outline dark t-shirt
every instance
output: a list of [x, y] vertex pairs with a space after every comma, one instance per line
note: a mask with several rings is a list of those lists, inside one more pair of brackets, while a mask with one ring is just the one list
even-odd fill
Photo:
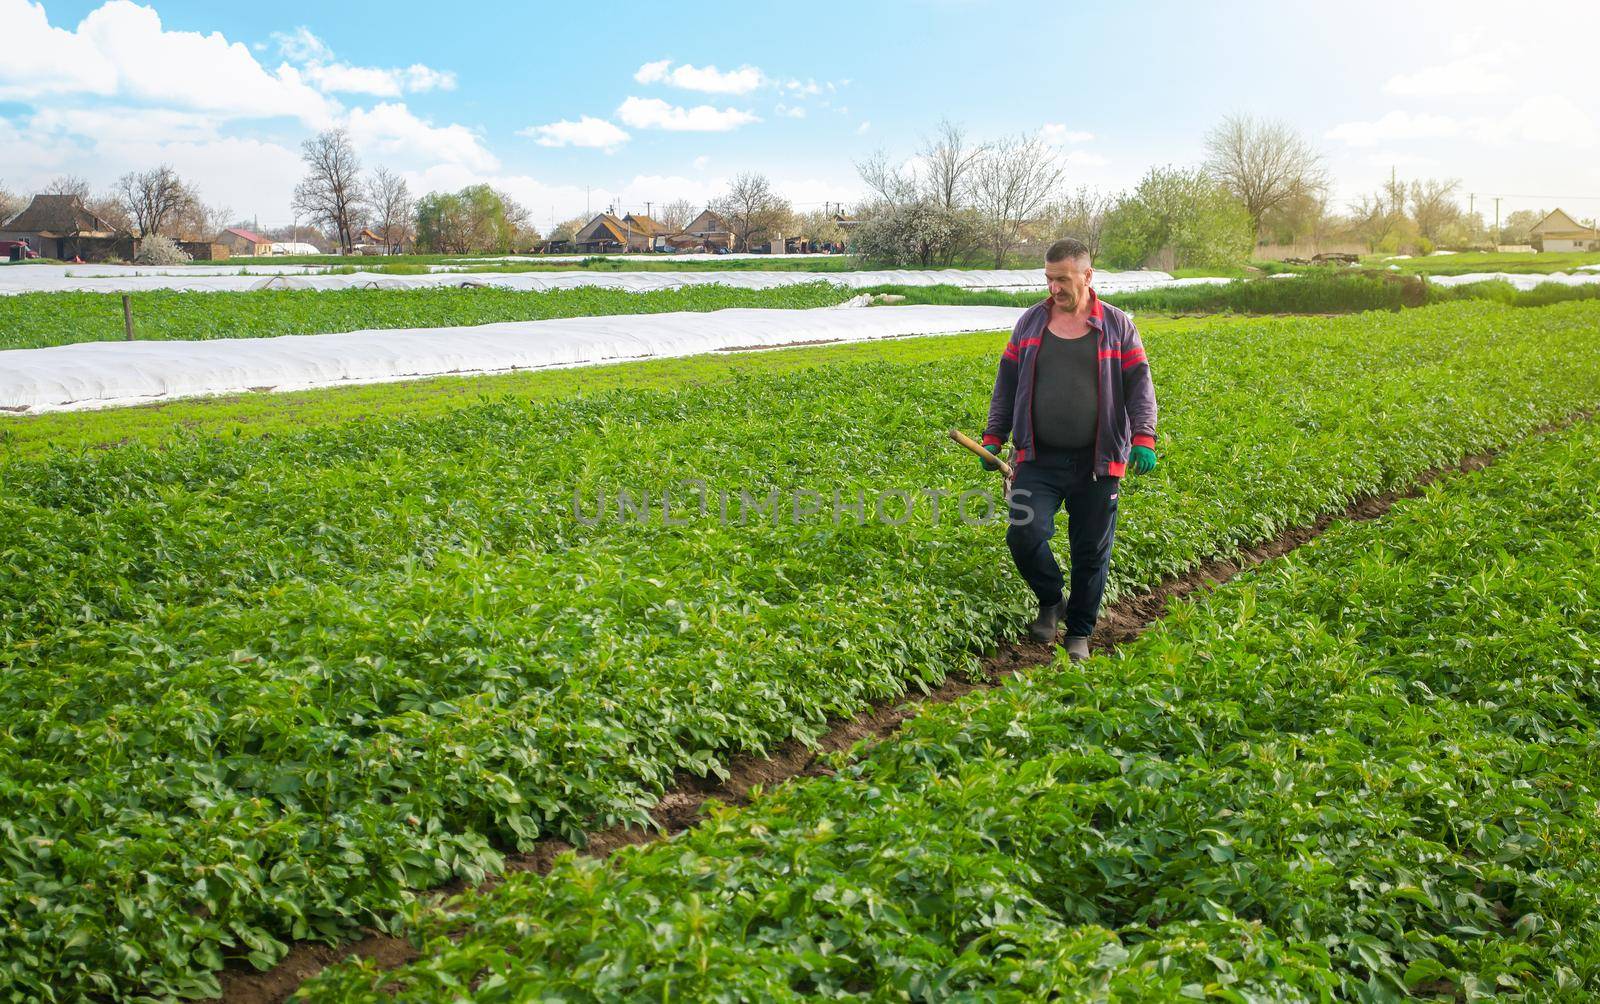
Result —
[[1034, 398], [1034, 431], [1039, 447], [1052, 450], [1073, 450], [1093, 447], [1096, 430], [1098, 397], [1097, 360], [1097, 339], [1092, 329], [1082, 337], [1074, 339], [1062, 338], [1046, 329], [1042, 334], [1035, 377]]

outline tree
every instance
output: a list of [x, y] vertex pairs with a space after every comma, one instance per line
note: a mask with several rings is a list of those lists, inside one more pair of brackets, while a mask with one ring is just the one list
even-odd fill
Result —
[[187, 204], [196, 201], [193, 193], [169, 165], [161, 165], [142, 172], [124, 174], [116, 184], [115, 195], [140, 237], [168, 233], [167, 227]]
[[1092, 256], [1098, 256], [1106, 217], [1118, 201], [1116, 196], [1081, 186], [1076, 191], [1046, 209], [1043, 215], [1047, 231], [1052, 238], [1073, 237], [1082, 241], [1089, 249]]
[[845, 239], [844, 231], [837, 223], [832, 215], [822, 210], [814, 210], [796, 217], [796, 223], [799, 228], [799, 235], [814, 246], [825, 244], [843, 244]]
[[85, 202], [90, 199], [90, 187], [88, 182], [83, 178], [73, 175], [58, 175], [49, 181], [44, 189], [44, 194], [63, 195], [72, 195]]
[[22, 197], [12, 192], [0, 180], [0, 224], [3, 224], [22, 211], [25, 207], [25, 203]]
[[309, 172], [296, 187], [292, 203], [294, 210], [314, 224], [326, 226], [337, 238], [342, 252], [348, 252], [353, 242], [353, 232], [359, 221], [364, 201], [359, 175], [360, 165], [345, 129], [332, 129], [304, 141], [301, 151]]
[[1525, 210], [1514, 211], [1504, 218], [1501, 225], [1501, 235], [1498, 243], [1511, 244], [1529, 244], [1532, 239], [1532, 228], [1549, 213], [1542, 209], [1537, 211]]
[[590, 219], [583, 217], [575, 217], [557, 224], [550, 234], [550, 240], [571, 242], [577, 235], [588, 223]]
[[1412, 219], [1421, 238], [1436, 244], [1443, 229], [1458, 221], [1462, 214], [1461, 207], [1455, 202], [1455, 194], [1461, 185], [1458, 179], [1429, 179], [1425, 181], [1412, 181], [1409, 190], [1409, 203]]
[[792, 211], [789, 203], [774, 192], [766, 176], [753, 172], [744, 172], [735, 177], [727, 193], [712, 203], [710, 208], [726, 222], [734, 236], [736, 251], [748, 251], [752, 243], [758, 243], [760, 239], [781, 234], [792, 222]]
[[192, 260], [192, 256], [178, 247], [177, 243], [169, 237], [159, 233], [152, 232], [142, 236], [138, 253], [135, 258], [136, 264], [159, 265], [174, 265], [185, 264]]
[[684, 228], [698, 215], [693, 204], [686, 200], [680, 199], [666, 203], [662, 206], [655, 220], [662, 225], [668, 233], [674, 234], [683, 232]]
[[934, 135], [925, 140], [921, 155], [925, 173], [924, 191], [940, 206], [947, 210], [953, 210], [966, 202], [973, 176], [990, 148], [968, 142], [963, 127], [943, 118]]
[[1327, 176], [1321, 165], [1321, 155], [1287, 124], [1278, 121], [1258, 120], [1246, 115], [1229, 115], [1205, 137], [1208, 156], [1204, 168], [1242, 203], [1258, 236], [1265, 213], [1302, 194], [1327, 188]]
[[915, 199], [901, 204], [880, 200], [868, 206], [862, 214], [863, 222], [851, 238], [852, 249], [868, 260], [888, 265], [927, 267], [947, 260], [952, 248], [970, 246], [976, 224], [970, 211], [948, 211], [928, 199]]
[[377, 167], [367, 185], [366, 201], [371, 208], [371, 218], [378, 234], [383, 239], [386, 249], [404, 245], [410, 242], [412, 235], [412, 218], [415, 207], [406, 180], [382, 167]]
[[[220, 204], [208, 205], [196, 195], [178, 208], [169, 227], [169, 231], [183, 239], [213, 241], [220, 231], [229, 225], [233, 214], [231, 208]], [[243, 227], [252, 228], [254, 224], [244, 223]]]
[[1003, 268], [1008, 253], [1020, 243], [1024, 224], [1038, 216], [1060, 183], [1062, 171], [1051, 151], [1036, 135], [1023, 135], [1001, 141], [988, 148], [974, 167], [972, 192], [982, 243], [992, 256], [995, 268]]
[[527, 211], [508, 196], [485, 184], [466, 187], [456, 193], [430, 193], [417, 201], [415, 213], [417, 248], [438, 253], [466, 253], [507, 252], [518, 246], [527, 246], [538, 240], [538, 232], [529, 224]]
[[1163, 253], [1170, 253], [1173, 268], [1230, 266], [1245, 261], [1255, 244], [1248, 211], [1232, 194], [1205, 171], [1167, 167], [1150, 169], [1134, 192], [1124, 197], [1107, 217], [1102, 240], [1102, 258], [1113, 268], [1137, 268]]

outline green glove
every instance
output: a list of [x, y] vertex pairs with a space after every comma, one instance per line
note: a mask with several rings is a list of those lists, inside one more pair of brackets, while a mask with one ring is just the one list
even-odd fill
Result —
[[1129, 466], [1133, 474], [1142, 475], [1152, 472], [1157, 467], [1157, 455], [1153, 449], [1143, 446], [1135, 446], [1131, 449]]
[[[982, 469], [986, 471], [996, 471], [1000, 469], [998, 464], [983, 458], [979, 458]], [[998, 455], [1002, 447], [998, 444], [984, 444], [984, 448], [992, 454]]]

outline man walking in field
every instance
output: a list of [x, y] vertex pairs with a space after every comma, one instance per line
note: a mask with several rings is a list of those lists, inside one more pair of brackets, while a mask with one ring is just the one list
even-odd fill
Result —
[[[1038, 598], [1039, 610], [1028, 631], [1036, 641], [1051, 642], [1064, 619], [1068, 656], [1075, 662], [1089, 657], [1088, 641], [1097, 619], [1105, 587], [1114, 535], [1120, 480], [1128, 468], [1140, 475], [1156, 469], [1155, 438], [1157, 407], [1150, 370], [1138, 333], [1127, 313], [1100, 301], [1091, 287], [1093, 273], [1089, 249], [1079, 240], [1057, 240], [1047, 251], [1045, 270], [1050, 296], [1021, 316], [1000, 360], [982, 445], [996, 455], [1009, 435], [1013, 441], [1016, 472], [1008, 498], [1010, 509], [1007, 543], [1018, 570]], [[1070, 590], [1051, 548], [1057, 510], [1066, 508], [1070, 559]]]

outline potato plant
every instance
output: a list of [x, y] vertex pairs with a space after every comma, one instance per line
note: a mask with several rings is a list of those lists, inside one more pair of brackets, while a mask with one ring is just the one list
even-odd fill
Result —
[[[680, 771], [715, 773], [728, 756], [819, 735], [828, 721], [971, 668], [998, 635], [1014, 635], [1031, 612], [995, 526], [950, 519], [949, 498], [995, 485], [942, 438], [946, 427], [980, 422], [1003, 335], [984, 351], [738, 377], [691, 388], [610, 392], [563, 400], [493, 400], [424, 419], [385, 415], [263, 438], [177, 437], [160, 450], [141, 446], [0, 462], [0, 935], [0, 972], [24, 998], [65, 999], [80, 991], [115, 998], [212, 993], [226, 959], [269, 966], [293, 938], [338, 939], [362, 925], [390, 926], [415, 890], [497, 871], [505, 850], [644, 816]], [[1352, 497], [1405, 484], [1419, 472], [1522, 437], [1541, 424], [1600, 403], [1600, 334], [1592, 306], [1576, 303], [1526, 310], [1470, 303], [1389, 314], [1175, 329], [1148, 342], [1162, 405], [1160, 470], [1127, 483], [1112, 588], [1122, 593], [1342, 507]], [[799, 489], [921, 497], [908, 523], [805, 518], [580, 521], [602, 493], [678, 490], [695, 476], [710, 494]], [[945, 492], [945, 519], [932, 518], [928, 491]]]

